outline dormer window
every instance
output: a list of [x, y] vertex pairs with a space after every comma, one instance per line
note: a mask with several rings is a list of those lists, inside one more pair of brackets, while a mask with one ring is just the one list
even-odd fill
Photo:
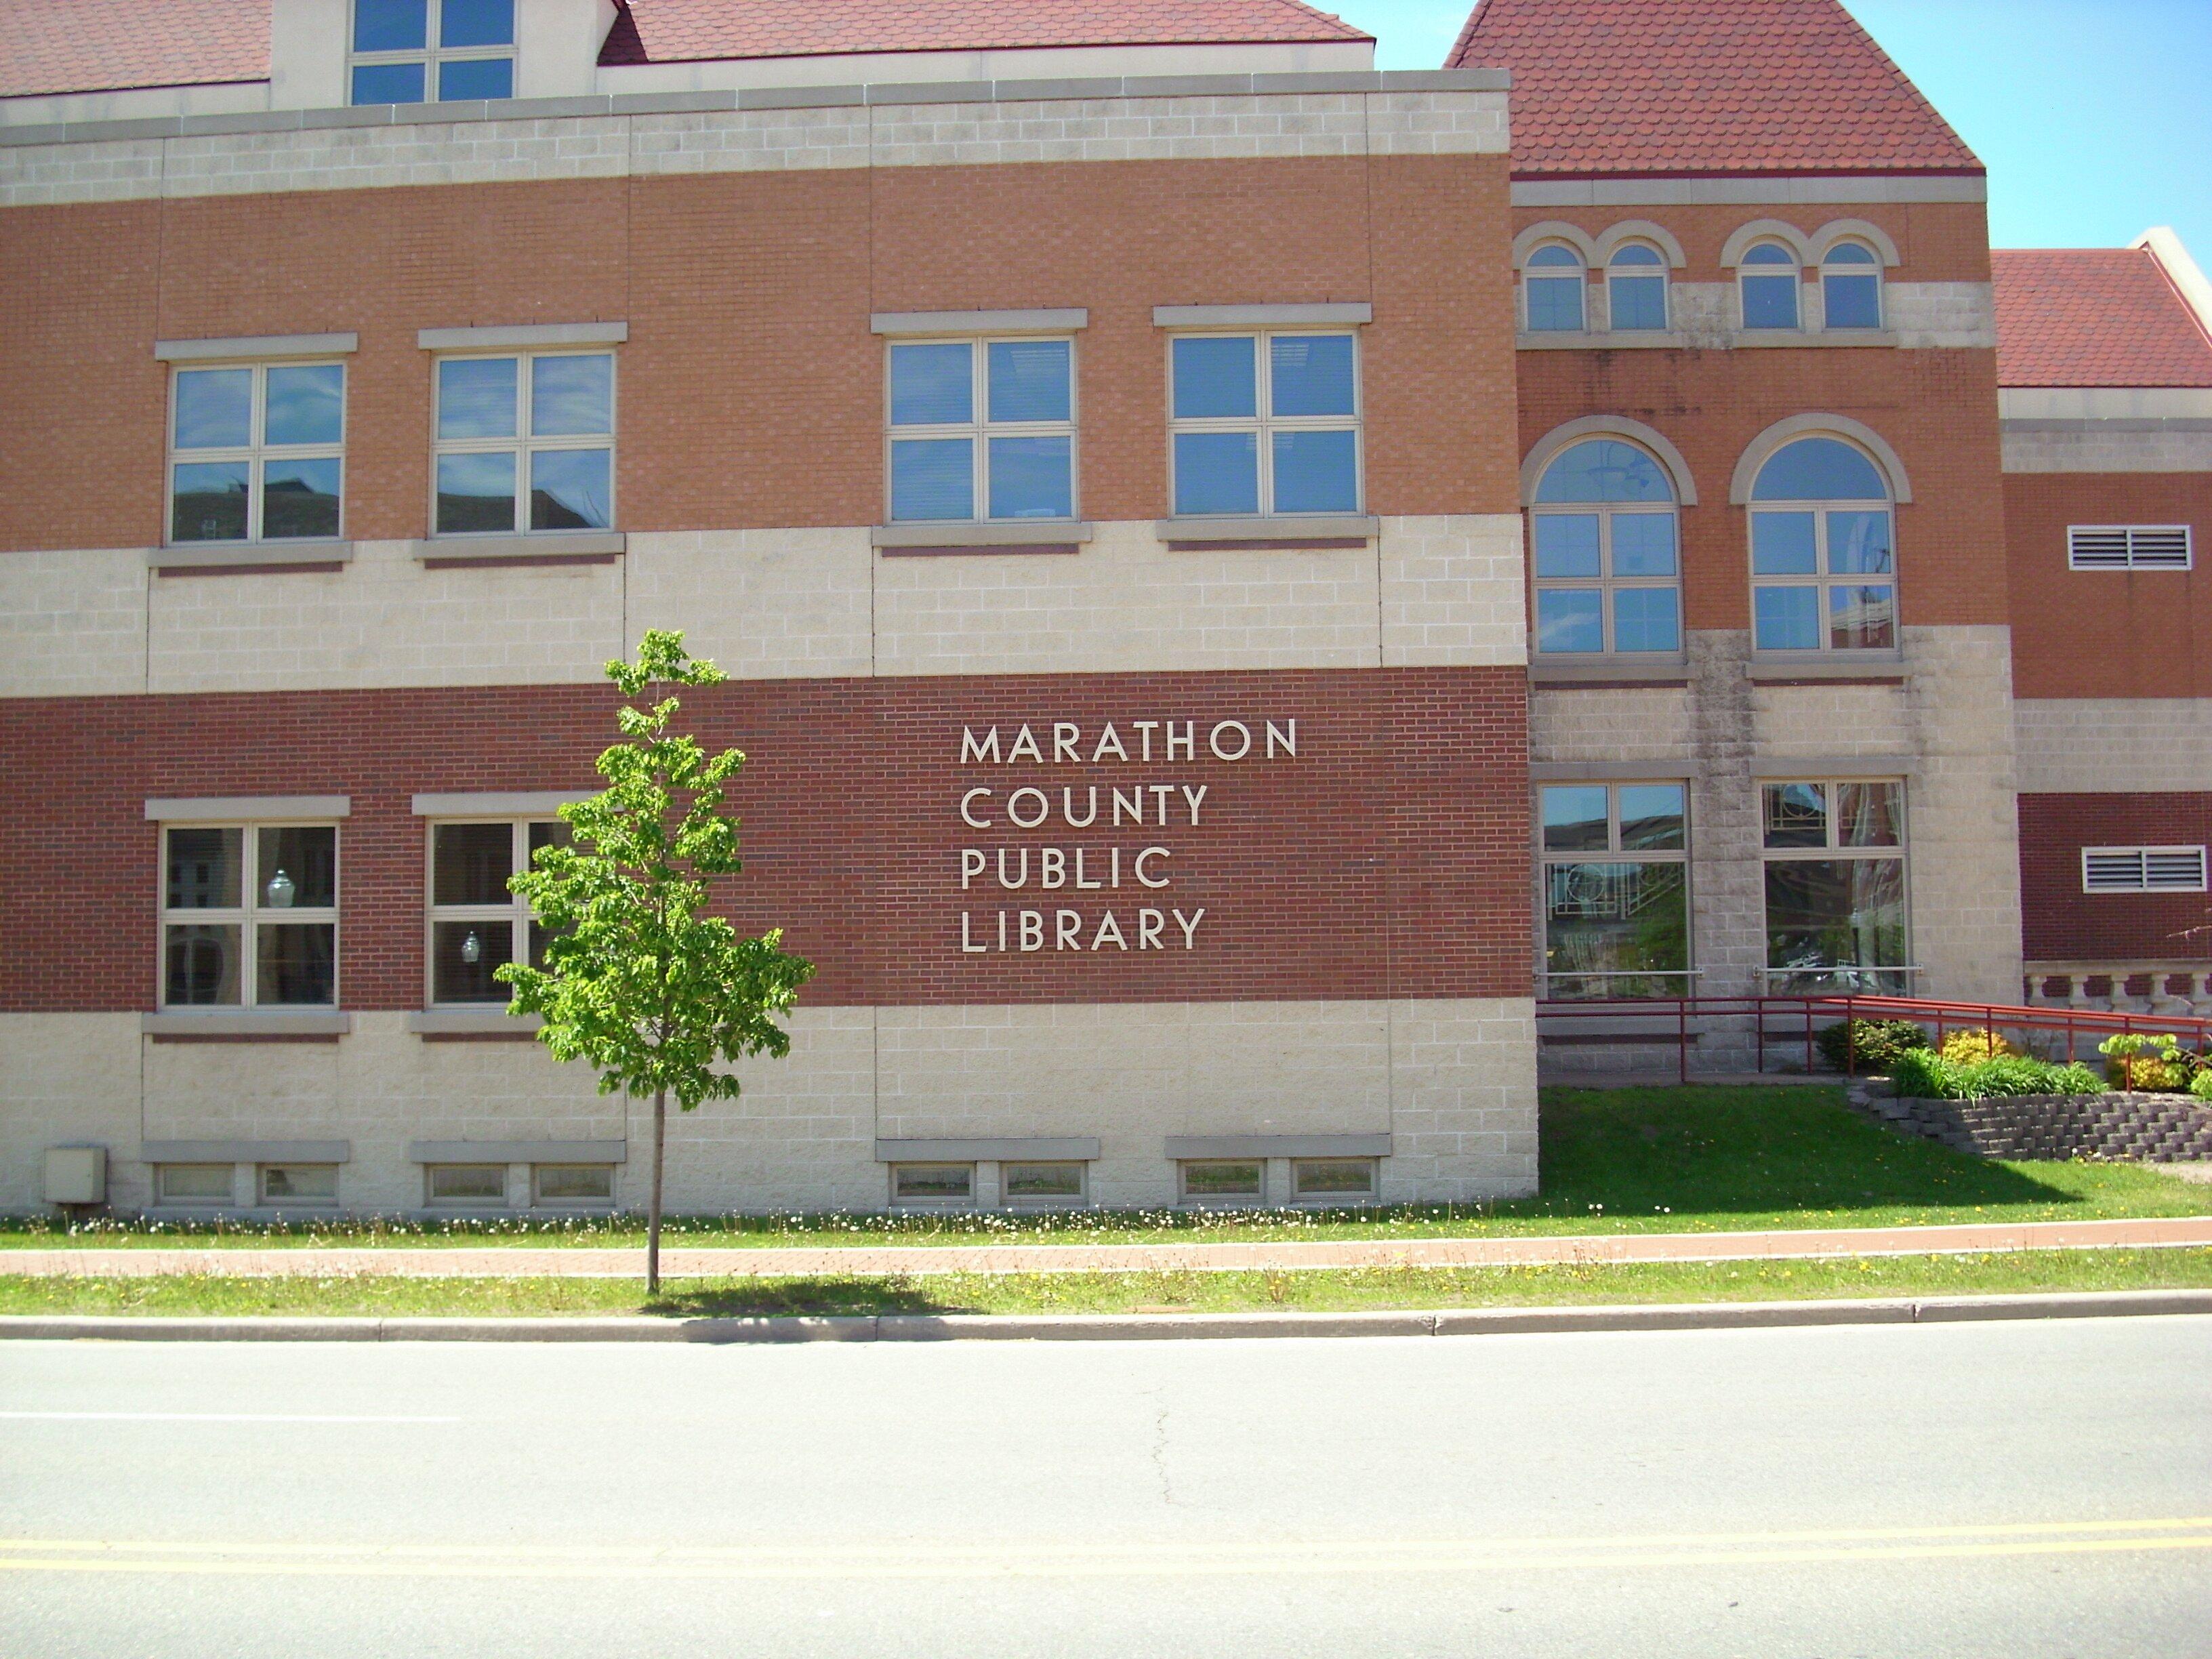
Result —
[[1538, 248], [1528, 258], [1525, 280], [1528, 325], [1530, 331], [1578, 332], [1585, 328], [1583, 304], [1584, 270], [1582, 259], [1573, 249], [1554, 242]]
[[1821, 282], [1826, 330], [1877, 329], [1882, 326], [1881, 264], [1878, 256], [1863, 243], [1846, 241], [1830, 248], [1822, 261]]
[[1739, 276], [1743, 327], [1747, 330], [1796, 330], [1800, 327], [1798, 293], [1800, 268], [1796, 254], [1778, 242], [1766, 241], [1756, 244], [1744, 254]]
[[514, 96], [514, 0], [353, 0], [349, 100], [356, 106], [504, 99]]

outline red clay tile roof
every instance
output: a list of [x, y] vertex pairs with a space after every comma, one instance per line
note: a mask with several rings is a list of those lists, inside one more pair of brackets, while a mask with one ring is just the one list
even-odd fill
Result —
[[863, 52], [923, 52], [1100, 46], [1286, 43], [1370, 40], [1373, 37], [1297, 0], [628, 0], [599, 56], [601, 64], [793, 57]]
[[2212, 339], [2148, 249], [2063, 249], [2060, 250], [1993, 250], [2000, 385], [2009, 387], [2212, 387]]
[[0, 97], [258, 81], [269, 78], [270, 0], [15, 0], [0, 2]]
[[1510, 70], [1515, 175], [1980, 173], [1978, 159], [1837, 0], [1480, 0], [1446, 65]]

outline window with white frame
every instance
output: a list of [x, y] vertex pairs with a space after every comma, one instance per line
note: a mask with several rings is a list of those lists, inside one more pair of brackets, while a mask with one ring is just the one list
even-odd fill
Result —
[[894, 522], [1071, 520], [1076, 515], [1074, 342], [1068, 337], [895, 342], [889, 346], [887, 383], [890, 518]]
[[258, 1170], [259, 1200], [263, 1206], [276, 1206], [306, 1204], [327, 1206], [335, 1203], [337, 1196], [338, 1167], [334, 1164], [263, 1164]]
[[331, 1007], [337, 1003], [337, 831], [335, 824], [172, 823], [162, 827], [164, 871], [161, 911], [161, 1006], [166, 1008]]
[[611, 1205], [614, 1196], [614, 1166], [605, 1164], [548, 1164], [532, 1166], [532, 1203], [543, 1206]]
[[1170, 338], [1172, 489], [1177, 516], [1351, 514], [1361, 510], [1358, 341], [1354, 333], [1299, 331], [1181, 335]]
[[2207, 890], [2207, 848], [2201, 846], [2085, 848], [2081, 853], [2082, 885], [2084, 893], [2203, 892]]
[[916, 1163], [890, 1165], [890, 1200], [895, 1206], [933, 1207], [959, 1207], [973, 1202], [975, 1186], [975, 1166], [969, 1163]]
[[1291, 1164], [1291, 1182], [1293, 1200], [1301, 1204], [1322, 1205], [1371, 1203], [1378, 1194], [1378, 1161], [1371, 1158], [1295, 1158]]
[[1681, 650], [1680, 599], [1675, 490], [1668, 472], [1646, 452], [1624, 440], [1598, 437], [1573, 445], [1547, 465], [1530, 510], [1535, 580], [1535, 646], [1539, 655], [1670, 653]]
[[1769, 989], [1779, 993], [1848, 989], [1899, 995], [1909, 988], [1904, 783], [1894, 780], [1826, 780], [1769, 782], [1762, 786], [1763, 865]]
[[1578, 252], [1563, 243], [1547, 243], [1533, 251], [1524, 266], [1523, 286], [1527, 326], [1531, 332], [1557, 331], [1573, 332], [1585, 329], [1585, 277], [1583, 263]]
[[166, 1204], [203, 1205], [228, 1205], [234, 1199], [234, 1166], [228, 1164], [167, 1164], [156, 1166], [155, 1173], [155, 1194], [157, 1202]]
[[607, 529], [613, 524], [614, 356], [604, 352], [548, 351], [439, 358], [436, 371], [434, 532], [439, 536]]
[[1761, 651], [1893, 650], [1898, 643], [1893, 522], [1889, 487], [1876, 465], [1859, 448], [1835, 437], [1808, 437], [1785, 445], [1759, 467], [1751, 494], [1750, 528], [1755, 648]]
[[515, 42], [514, 0], [353, 0], [349, 100], [354, 106], [507, 99], [514, 95]]
[[569, 844], [570, 827], [559, 820], [500, 820], [434, 823], [430, 827], [427, 951], [428, 1006], [464, 1006], [508, 1003], [512, 990], [493, 976], [500, 967], [519, 960], [543, 967], [547, 930], [508, 885], [514, 875], [530, 869], [539, 848]]
[[1880, 258], [1871, 248], [1857, 241], [1842, 241], [1831, 247], [1822, 258], [1820, 270], [1824, 324], [1826, 331], [1877, 330], [1882, 326], [1882, 275]]
[[1668, 327], [1667, 268], [1663, 253], [1649, 243], [1628, 242], [1617, 248], [1609, 258], [1607, 270], [1608, 326], [1612, 331], [1665, 331]]
[[1543, 887], [1545, 994], [1555, 998], [1680, 996], [1689, 989], [1688, 833], [1686, 786], [1680, 781], [1547, 785], [1540, 789], [1540, 867]]
[[1080, 1205], [1087, 1196], [1086, 1164], [1080, 1161], [1054, 1161], [1051, 1162], [1008, 1162], [1001, 1165], [1001, 1186], [1004, 1202], [1013, 1207]]
[[2190, 570], [2193, 564], [2193, 535], [2191, 525], [2163, 526], [2071, 526], [2068, 531], [2069, 568], [2078, 570], [2138, 569]]
[[1796, 330], [1800, 328], [1800, 267], [1796, 254], [1778, 242], [1763, 241], [1753, 245], [1744, 255], [1737, 275], [1742, 328], [1748, 330]]
[[342, 524], [344, 368], [340, 362], [240, 365], [176, 369], [172, 377], [168, 535], [172, 544], [337, 538]]

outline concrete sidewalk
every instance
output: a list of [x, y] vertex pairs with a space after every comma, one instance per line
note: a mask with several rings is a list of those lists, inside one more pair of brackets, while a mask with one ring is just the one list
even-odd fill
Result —
[[[830, 1278], [1092, 1272], [1310, 1270], [1387, 1267], [1468, 1267], [1902, 1255], [2065, 1249], [2212, 1247], [2212, 1217], [1775, 1231], [1233, 1243], [720, 1248], [664, 1246], [661, 1271], [667, 1278]], [[0, 1275], [133, 1277], [197, 1273], [246, 1277], [322, 1276], [635, 1278], [643, 1276], [642, 1249], [510, 1247], [290, 1249], [201, 1248], [0, 1249]]]

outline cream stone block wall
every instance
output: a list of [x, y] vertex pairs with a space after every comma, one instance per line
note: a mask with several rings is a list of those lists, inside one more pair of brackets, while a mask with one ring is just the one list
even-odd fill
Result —
[[[1884, 323], [1899, 347], [1908, 349], [1994, 349], [1996, 341], [1993, 289], [1989, 283], [1888, 282], [1883, 289]], [[1741, 348], [1735, 283], [1673, 281], [1668, 285], [1669, 344], [1712, 349]], [[1817, 344], [1823, 321], [1822, 297], [1818, 283], [1808, 283], [1802, 289], [1802, 321]], [[1586, 293], [1590, 328], [1602, 332], [1609, 323], [1608, 290], [1603, 283], [1594, 283]], [[1601, 349], [1611, 342], [1599, 339], [1577, 343]]]
[[1532, 686], [1530, 702], [1530, 757], [1532, 763], [1608, 763], [1634, 759], [1675, 764], [1689, 760], [1692, 752], [1691, 698], [1686, 690], [1645, 687], [1548, 689], [1540, 682]]
[[2002, 468], [2008, 473], [2087, 472], [2187, 472], [2212, 471], [2212, 428], [2191, 430], [2178, 421], [2171, 430], [2144, 421], [2136, 429], [2100, 429], [2097, 422], [2085, 421], [2069, 429], [2024, 429], [2011, 422], [2001, 425]]
[[158, 577], [150, 592], [146, 689], [154, 693], [556, 683], [596, 679], [624, 644], [622, 610], [625, 570], [622, 562], [433, 568], [414, 559], [407, 542], [359, 542], [351, 562], [328, 572], [275, 572]]
[[[876, 1138], [1097, 1136], [1094, 1202], [1146, 1206], [1173, 1202], [1175, 1172], [1163, 1145], [1168, 1134], [1394, 1133], [1397, 1150], [1383, 1165], [1388, 1198], [1458, 1200], [1529, 1192], [1536, 1182], [1534, 1009], [1527, 1000], [800, 1009], [792, 1018], [789, 1056], [744, 1063], [741, 1099], [671, 1116], [666, 1201], [677, 1211], [882, 1208], [888, 1176], [873, 1154]], [[407, 1154], [411, 1141], [625, 1141], [617, 1200], [641, 1206], [650, 1170], [651, 1102], [599, 1094], [588, 1067], [556, 1065], [536, 1042], [428, 1040], [407, 1030], [402, 1013], [357, 1013], [351, 1033], [327, 1043], [170, 1042], [142, 1036], [136, 1015], [0, 1015], [0, 1210], [40, 1209], [45, 1148], [79, 1139], [108, 1147], [111, 1201], [125, 1209], [151, 1202], [151, 1171], [138, 1158], [147, 1140], [347, 1140], [340, 1194], [347, 1210], [389, 1213], [422, 1207], [422, 1173]]]
[[2014, 704], [2021, 793], [2212, 792], [2212, 699], [2136, 699], [2026, 700]]
[[865, 528], [633, 533], [625, 556], [625, 638], [632, 650], [647, 629], [681, 629], [693, 653], [712, 659], [733, 678], [770, 678], [868, 675], [872, 662], [871, 584], [876, 559]]
[[1522, 515], [1515, 514], [1442, 517], [1393, 517], [1383, 520], [1380, 550], [1381, 659], [1384, 666], [1522, 665], [1528, 659]]
[[143, 691], [146, 681], [146, 613], [149, 574], [141, 549], [0, 553], [0, 696], [117, 695]]

